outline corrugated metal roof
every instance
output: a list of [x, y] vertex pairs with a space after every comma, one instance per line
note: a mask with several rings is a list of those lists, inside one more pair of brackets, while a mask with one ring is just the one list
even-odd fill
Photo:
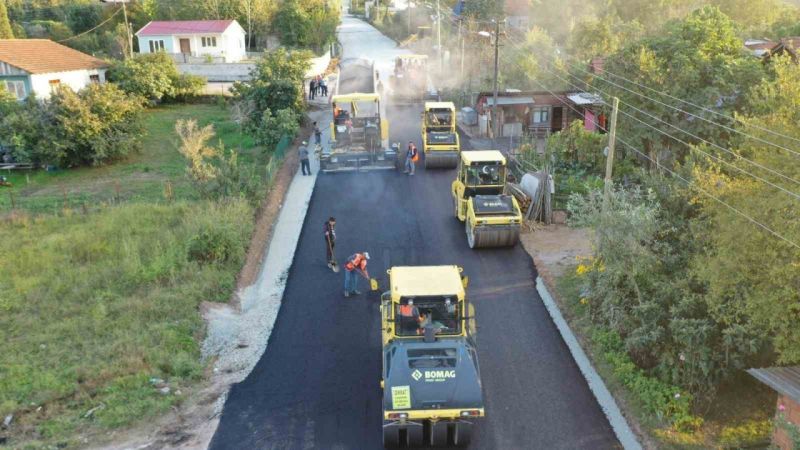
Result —
[[47, 39], [0, 39], [0, 61], [4, 62], [32, 74], [36, 74], [105, 68], [109, 65], [104, 61]]
[[[533, 97], [506, 97], [498, 96], [498, 105], [502, 106], [505, 105], [519, 105], [534, 104], [534, 100]], [[493, 106], [494, 104], [493, 97], [489, 97], [487, 100], [487, 106]]]
[[788, 367], [776, 367], [756, 369], [747, 369], [748, 373], [781, 394], [786, 396], [799, 403], [800, 403], [800, 366], [792, 366]]
[[572, 93], [567, 95], [568, 99], [574, 103], [578, 105], [599, 105], [604, 103], [602, 99], [599, 95], [587, 93]]
[[229, 26], [235, 22], [234, 20], [197, 20], [195, 21], [151, 21], [136, 33], [137, 36], [156, 36], [180, 34], [215, 33], [223, 33]]

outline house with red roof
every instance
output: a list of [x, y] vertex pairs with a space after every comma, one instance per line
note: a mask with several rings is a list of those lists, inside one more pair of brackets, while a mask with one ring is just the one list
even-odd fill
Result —
[[171, 54], [181, 54], [186, 56], [223, 58], [225, 62], [238, 62], [246, 58], [246, 50], [245, 31], [236, 20], [198, 20], [194, 21], [151, 21], [136, 33], [140, 53], [151, 53], [162, 51]]
[[47, 39], [0, 39], [0, 89], [4, 89], [20, 101], [34, 93], [38, 99], [48, 99], [52, 93], [65, 86], [75, 91], [79, 91], [91, 83], [105, 83], [105, 73], [110, 64], [104, 61]]

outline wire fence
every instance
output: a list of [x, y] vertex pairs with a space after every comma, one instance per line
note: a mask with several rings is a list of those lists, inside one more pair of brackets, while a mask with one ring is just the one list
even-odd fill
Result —
[[[28, 170], [22, 174], [18, 172], [10, 176], [4, 172], [5, 177], [13, 181], [13, 186], [0, 186], [0, 218], [16, 213], [22, 213], [38, 215], [65, 215], [79, 213], [87, 214], [123, 204], [138, 203], [170, 203], [177, 200], [198, 200], [202, 195], [186, 176], [179, 175], [160, 180], [133, 181], [124, 179], [110, 181], [90, 182], [80, 184], [66, 181], [62, 183], [56, 182], [38, 184], [35, 180], [38, 170]], [[262, 179], [262, 192], [264, 196], [272, 187], [276, 176], [281, 167], [292, 141], [292, 137], [284, 136], [269, 155], [262, 168], [257, 168], [256, 175]]]

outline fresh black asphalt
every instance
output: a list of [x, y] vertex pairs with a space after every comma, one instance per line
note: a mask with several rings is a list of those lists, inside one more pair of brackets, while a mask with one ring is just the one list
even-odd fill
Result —
[[[455, 170], [426, 171], [420, 166], [413, 178], [393, 171], [319, 175], [288, 280], [280, 311], [264, 355], [249, 376], [231, 389], [211, 449], [381, 449], [381, 343], [377, 293], [369, 292], [364, 279], [360, 280], [361, 297], [343, 298], [343, 273], [334, 274], [326, 267], [323, 223], [330, 215], [337, 217], [337, 255], [340, 262], [356, 251], [370, 252], [369, 272], [386, 287], [386, 270], [394, 265], [458, 264], [471, 279], [468, 294], [476, 307], [478, 330], [477, 341], [487, 416], [476, 428], [471, 449], [592, 449], [619, 448], [618, 442], [535, 290], [536, 268], [521, 245], [508, 249], [469, 250], [462, 224], [453, 217], [453, 204], [449, 191]], [[420, 106], [389, 108], [392, 142], [419, 141]]]

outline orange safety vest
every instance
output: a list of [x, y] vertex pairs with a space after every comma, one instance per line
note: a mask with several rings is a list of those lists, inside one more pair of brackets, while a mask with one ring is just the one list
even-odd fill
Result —
[[345, 266], [346, 270], [351, 271], [358, 267], [362, 270], [362, 271], [366, 269], [366, 264], [367, 266], [366, 260], [361, 253], [357, 253], [352, 255], [348, 261]]
[[413, 306], [409, 305], [401, 305], [400, 308], [400, 315], [406, 317], [413, 317]]

